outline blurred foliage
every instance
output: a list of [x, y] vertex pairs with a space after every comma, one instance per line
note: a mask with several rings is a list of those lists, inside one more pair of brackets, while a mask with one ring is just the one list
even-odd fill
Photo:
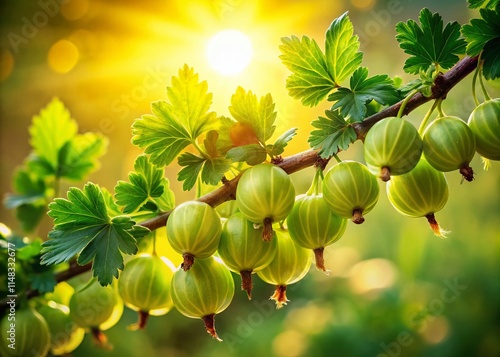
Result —
[[[311, 121], [323, 113], [325, 108], [304, 108], [288, 97], [285, 87], [286, 68], [278, 60], [279, 38], [293, 34], [321, 38], [331, 20], [348, 10], [365, 53], [363, 64], [369, 67], [371, 74], [387, 72], [390, 76], [399, 75], [406, 81], [412, 78], [403, 73], [404, 53], [397, 48], [394, 28], [395, 22], [416, 19], [422, 6], [441, 12], [446, 21], [458, 20], [462, 24], [477, 13], [467, 9], [463, 0], [432, 1], [354, 0], [338, 2], [318, 0], [308, 2], [231, 0], [146, 2], [85, 0], [70, 2], [31, 38], [14, 53], [7, 38], [7, 33], [20, 31], [25, 17], [31, 20], [39, 8], [38, 2], [1, 3], [1, 27], [0, 118], [1, 192], [10, 192], [10, 174], [28, 153], [28, 127], [32, 116], [54, 96], [60, 97], [83, 129], [100, 131], [109, 137], [110, 144], [101, 169], [90, 178], [108, 188], [127, 177], [138, 151], [130, 144], [132, 119], [149, 112], [150, 101], [166, 98], [164, 89], [170, 77], [185, 62], [199, 70], [214, 95], [214, 108], [223, 115], [229, 104], [230, 94], [239, 84], [260, 94], [271, 92], [277, 104], [279, 132], [296, 125], [300, 131], [286, 150], [285, 155], [305, 149]], [[500, 163], [494, 162], [487, 173], [477, 155], [471, 165], [477, 171], [475, 182], [462, 184], [458, 173], [447, 173], [450, 190], [449, 203], [436, 216], [441, 225], [452, 232], [445, 240], [434, 237], [425, 220], [402, 217], [389, 205], [382, 182], [379, 203], [360, 227], [350, 223], [343, 238], [325, 251], [325, 263], [332, 272], [329, 277], [313, 268], [303, 281], [288, 287], [289, 304], [278, 311], [268, 299], [274, 288], [254, 278], [253, 301], [248, 301], [245, 293], [238, 291], [231, 306], [217, 317], [216, 324], [222, 343], [212, 340], [200, 321], [186, 318], [174, 310], [164, 316], [151, 318], [145, 332], [132, 332], [125, 327], [136, 321], [136, 313], [127, 309], [121, 322], [106, 332], [115, 349], [111, 352], [97, 349], [88, 335], [72, 356], [176, 356], [274, 356], [278, 357], [315, 356], [423, 356], [427, 357], [476, 356], [500, 356]], [[198, 56], [199, 42], [216, 29], [241, 25], [266, 45], [247, 76], [220, 79], [203, 65], [203, 56]], [[470, 77], [450, 92], [442, 108], [449, 114], [467, 118], [474, 105], [471, 94]], [[47, 59], [52, 45], [65, 38], [72, 40], [80, 50], [77, 62], [67, 73], [59, 73], [68, 63], [55, 64]], [[178, 167], [166, 170], [178, 202], [191, 198], [193, 193], [184, 193], [176, 178]], [[292, 175], [298, 192], [304, 192], [314, 176], [310, 169]], [[361, 143], [357, 142], [340, 158], [362, 160]], [[15, 228], [15, 217], [2, 206], [0, 220]], [[417, 124], [429, 108], [425, 106], [410, 114], [409, 120]], [[149, 72], [156, 84], [144, 94], [140, 91]], [[500, 84], [489, 82], [488, 87], [494, 97], [500, 97]], [[51, 223], [48, 219], [38, 233], [50, 230]], [[85, 275], [70, 282], [85, 281]], [[234, 275], [236, 287], [240, 278]]]

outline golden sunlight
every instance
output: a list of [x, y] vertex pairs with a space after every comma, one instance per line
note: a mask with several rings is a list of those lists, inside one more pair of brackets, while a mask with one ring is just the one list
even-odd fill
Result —
[[253, 54], [252, 44], [248, 36], [237, 30], [224, 30], [214, 35], [207, 44], [207, 55], [210, 66], [221, 74], [227, 76], [239, 74], [249, 65]]

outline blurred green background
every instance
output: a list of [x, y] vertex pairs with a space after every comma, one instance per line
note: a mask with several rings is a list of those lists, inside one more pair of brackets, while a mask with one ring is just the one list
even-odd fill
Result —
[[[230, 97], [239, 85], [260, 95], [272, 92], [278, 114], [278, 133], [293, 126], [299, 127], [299, 133], [284, 153], [289, 155], [306, 149], [311, 122], [328, 107], [305, 108], [288, 96], [285, 86], [287, 71], [278, 58], [280, 37], [293, 35], [314, 37], [323, 48], [324, 33], [333, 19], [348, 11], [365, 53], [362, 65], [369, 66], [370, 74], [385, 73], [411, 80], [401, 69], [406, 58], [395, 40], [394, 24], [409, 18], [416, 19], [422, 6], [440, 12], [446, 21], [467, 22], [478, 13], [468, 10], [465, 0], [431, 1], [324, 0], [292, 1], [217, 0], [211, 1], [43, 0], [39, 2], [2, 2], [0, 45], [0, 189], [2, 194], [11, 191], [10, 175], [30, 152], [28, 128], [34, 115], [54, 97], [60, 97], [84, 131], [102, 131], [110, 140], [108, 152], [101, 160], [101, 168], [89, 179], [111, 190], [117, 181], [126, 179], [139, 150], [130, 143], [130, 127], [134, 119], [149, 112], [149, 102], [165, 98], [165, 87], [184, 63], [194, 67], [214, 94], [213, 111], [227, 115]], [[238, 290], [231, 306], [216, 318], [217, 331], [224, 342], [218, 344], [205, 333], [201, 321], [185, 318], [175, 310], [162, 317], [152, 317], [145, 332], [130, 332], [125, 327], [137, 319], [134, 312], [127, 309], [121, 321], [107, 333], [115, 349], [110, 352], [97, 350], [88, 335], [73, 356], [267, 356], [286, 357], [309, 356], [500, 356], [500, 164], [494, 161], [489, 171], [484, 171], [477, 155], [471, 165], [477, 173], [475, 182], [462, 184], [458, 173], [447, 174], [450, 190], [449, 203], [436, 216], [443, 227], [451, 231], [448, 239], [439, 239], [433, 235], [424, 219], [412, 219], [401, 216], [389, 205], [382, 182], [379, 203], [360, 227], [350, 223], [344, 237], [326, 250], [326, 264], [333, 272], [327, 276], [313, 268], [303, 281], [289, 287], [287, 306], [277, 311], [268, 299], [274, 288], [256, 279], [252, 302]], [[242, 74], [230, 77], [221, 76], [206, 63], [205, 46], [212, 34], [227, 28], [238, 28], [252, 39], [254, 51], [252, 62]], [[470, 76], [451, 91], [443, 106], [445, 112], [466, 119], [474, 107]], [[194, 192], [184, 192], [176, 179], [178, 167], [173, 165], [166, 170], [178, 203], [194, 197]], [[313, 176], [312, 168], [292, 175], [298, 193], [306, 190]], [[360, 142], [356, 142], [341, 158], [363, 161]], [[0, 220], [18, 230], [13, 214], [1, 207]], [[429, 107], [425, 106], [408, 116], [416, 125]], [[487, 83], [492, 97], [500, 97], [500, 83]], [[51, 228], [51, 222], [47, 218], [38, 233], [42, 236]], [[82, 187], [84, 182], [68, 182], [63, 190], [70, 186]], [[38, 24], [30, 33], [27, 22]]]

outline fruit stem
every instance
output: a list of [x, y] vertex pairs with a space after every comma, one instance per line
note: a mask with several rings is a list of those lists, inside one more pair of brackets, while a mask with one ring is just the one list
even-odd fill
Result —
[[153, 234], [152, 252], [152, 255], [155, 256], [157, 255], [156, 250], [156, 230], [152, 232]]
[[273, 219], [269, 217], [264, 218], [263, 227], [262, 237], [264, 241], [271, 241], [274, 235], [274, 231], [272, 226], [273, 222]]
[[91, 332], [93, 339], [94, 342], [99, 348], [104, 349], [109, 351], [112, 350], [113, 346], [108, 342], [108, 339], [106, 335], [97, 327], [91, 327]]
[[277, 285], [274, 293], [270, 298], [270, 300], [274, 300], [276, 303], [276, 308], [279, 309], [283, 307], [283, 305], [286, 305], [289, 300], [287, 299], [286, 294], [286, 285]]
[[202, 319], [204, 322], [206, 330], [213, 338], [219, 341], [222, 341], [222, 339], [220, 339], [216, 332], [215, 325], [215, 314], [211, 314], [209, 315], [203, 316]]
[[408, 102], [409, 102], [414, 95], [418, 93], [418, 91], [419, 90], [415, 89], [409, 93], [403, 101], [399, 109], [396, 117], [399, 118], [401, 118], [404, 113], [404, 111]]
[[436, 236], [440, 237], [441, 238], [446, 238], [446, 236], [449, 232], [441, 228], [435, 218], [434, 212], [425, 216], [427, 219], [429, 223], [431, 228]]
[[138, 311], [138, 322], [130, 325], [126, 328], [131, 331], [142, 330], [145, 328], [149, 317], [149, 313], [147, 311], [143, 311], [142, 310]]
[[337, 154], [336, 154], [331, 155], [335, 158], [338, 163], [341, 163], [342, 161], [338, 156]]
[[422, 136], [428, 124], [430, 118], [432, 114], [436, 108], [442, 100], [442, 98], [437, 98], [439, 99], [436, 99], [431, 107], [426, 114], [422, 121], [418, 130], [418, 133]]
[[474, 72], [474, 74], [472, 80], [472, 93], [476, 108], [479, 104], [480, 104], [477, 98], [476, 91], [476, 84], [478, 75], [482, 66], [480, 64], [480, 54], [478, 58], [478, 64]]
[[241, 270], [240, 273], [242, 281], [241, 284], [241, 288], [247, 292], [248, 299], [251, 300], [251, 295], [253, 286], [252, 281], [252, 270]]
[[352, 221], [356, 224], [362, 224], [365, 220], [362, 214], [362, 209], [354, 209], [353, 212]]
[[[483, 76], [480, 72], [479, 75], [479, 80], [482, 91], [486, 101], [492, 100], [491, 99], [486, 89], [483, 79]], [[482, 70], [482, 64], [479, 62], [478, 63], [478, 68], [481, 68]], [[478, 61], [480, 61], [480, 57], [479, 59]]]
[[194, 263], [194, 258], [196, 257], [190, 253], [185, 253], [181, 256], [183, 256], [183, 264], [182, 262], [181, 267], [184, 271], [188, 271]]
[[459, 170], [460, 174], [461, 173], [465, 180], [466, 180], [469, 182], [473, 181], [474, 177], [474, 173], [472, 168], [467, 163], [463, 165], [462, 166]]
[[388, 182], [389, 181], [391, 176], [390, 175], [390, 168], [386, 166], [384, 166], [381, 168], [380, 177], [379, 175], [380, 179], [384, 182]]
[[322, 169], [319, 167], [317, 167], [313, 181], [310, 187], [306, 193], [307, 196], [315, 195], [319, 195], [321, 187], [322, 177]]
[[330, 271], [331, 270], [326, 269], [325, 265], [324, 264], [324, 247], [320, 247], [313, 250], [315, 256], [316, 268], [321, 271], [322, 271], [327, 275], [329, 275]]

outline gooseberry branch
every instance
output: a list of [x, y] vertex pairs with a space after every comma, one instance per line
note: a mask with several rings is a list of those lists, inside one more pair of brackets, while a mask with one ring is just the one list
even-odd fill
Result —
[[[426, 97], [420, 93], [412, 95], [411, 99], [407, 100], [402, 115], [406, 115], [418, 107], [428, 102], [440, 98], [444, 100], [450, 90], [467, 76], [475, 70], [478, 64], [478, 57], [470, 57], [466, 56], [447, 72], [436, 77], [432, 90], [432, 96]], [[312, 166], [317, 165], [324, 168], [329, 159], [322, 158], [316, 150], [310, 149], [276, 161], [275, 163], [287, 173], [290, 174]], [[213, 207], [215, 207], [227, 201], [236, 199], [236, 190], [241, 174], [230, 180], [224, 179], [222, 186], [198, 198], [197, 200], [208, 204]], [[399, 102], [380, 111], [368, 117], [361, 122], [351, 124], [357, 135], [357, 139], [363, 141], [369, 129], [376, 123], [385, 118], [397, 115], [404, 100]], [[67, 270], [56, 273], [56, 282], [61, 282], [67, 280], [91, 270], [92, 265], [91, 263], [81, 266], [73, 262]], [[172, 211], [168, 211], [154, 218], [138, 223], [152, 231], [164, 227]], [[39, 291], [35, 289], [26, 290], [26, 297], [29, 299], [40, 295]], [[0, 303], [0, 311], [4, 311], [7, 307], [7, 299], [3, 299]]]

